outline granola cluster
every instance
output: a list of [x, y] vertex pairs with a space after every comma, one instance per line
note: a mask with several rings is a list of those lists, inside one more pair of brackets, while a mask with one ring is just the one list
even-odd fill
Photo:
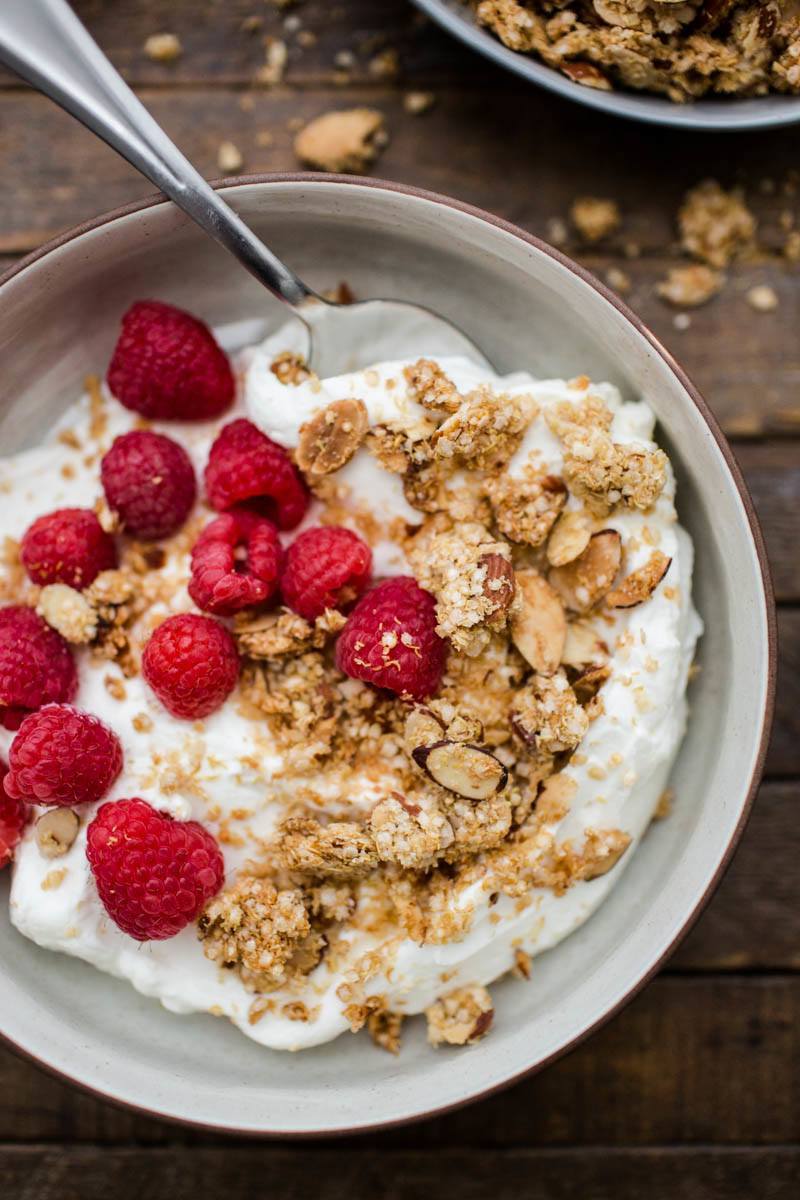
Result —
[[[279, 987], [296, 988], [322, 963], [334, 969], [348, 937], [364, 936], [373, 947], [346, 971], [337, 993], [352, 1030], [366, 1026], [377, 1044], [396, 1053], [403, 1015], [391, 1011], [382, 992], [400, 938], [442, 945], [466, 934], [476, 907], [464, 897], [471, 886], [523, 902], [533, 887], [560, 892], [612, 869], [631, 840], [623, 830], [589, 829], [580, 844], [559, 841], [554, 830], [570, 808], [575, 783], [563, 773], [602, 707], [602, 690], [611, 673], [611, 654], [602, 634], [602, 614], [646, 601], [662, 580], [670, 561], [656, 548], [645, 565], [625, 575], [622, 538], [603, 524], [616, 511], [649, 510], [667, 480], [666, 457], [650, 444], [618, 444], [613, 437], [613, 414], [585, 380], [574, 381], [576, 399], [540, 410], [531, 396], [505, 396], [484, 385], [463, 396], [438, 362], [422, 358], [403, 371], [409, 401], [394, 424], [368, 427], [365, 406], [356, 399], [326, 405], [303, 427], [298, 457], [318, 494], [337, 496], [336, 471], [362, 447], [402, 480], [406, 496], [422, 515], [419, 525], [395, 532], [414, 578], [435, 597], [436, 629], [450, 649], [442, 685], [431, 699], [414, 704], [342, 675], [335, 665], [334, 643], [346, 617], [328, 610], [312, 624], [286, 609], [237, 616], [233, 629], [243, 661], [241, 710], [267, 726], [283, 762], [271, 785], [286, 815], [233, 885], [208, 905], [199, 925], [206, 955], [239, 973], [257, 997], [254, 1020], [269, 1010], [262, 999]], [[447, 993], [427, 1011], [432, 1044], [466, 1045], [484, 1035], [492, 1020], [492, 1002], [483, 987], [463, 987]], [[532, 422], [539, 418], [561, 445], [564, 470], [556, 476], [539, 467], [536, 452], [510, 466]], [[320, 772], [327, 783], [323, 794], [308, 783]], [[523, 973], [516, 956], [508, 968]]]
[[492, 31], [509, 49], [534, 55], [578, 84], [605, 91], [620, 87], [659, 93], [680, 104], [708, 95], [761, 96], [773, 91], [796, 94], [800, 91], [800, 15], [793, 0], [715, 0], [711, 3], [689, 0], [585, 0], [569, 5], [562, 0], [465, 0], [474, 7], [478, 23]]
[[[557, 893], [611, 870], [631, 841], [623, 829], [589, 829], [578, 843], [558, 839], [557, 825], [569, 811], [576, 783], [565, 773], [602, 706], [613, 657], [603, 634], [615, 611], [646, 603], [671, 566], [655, 543], [645, 564], [626, 572], [623, 539], [608, 523], [617, 512], [650, 510], [667, 482], [667, 459], [653, 444], [615, 442], [613, 414], [584, 378], [571, 383], [570, 400], [543, 409], [529, 394], [505, 394], [486, 384], [462, 393], [437, 362], [424, 357], [403, 370], [404, 393], [394, 423], [370, 425], [367, 404], [355, 397], [323, 404], [301, 428], [294, 462], [323, 506], [325, 523], [356, 519], [337, 473], [357, 454], [368, 455], [397, 477], [420, 521], [386, 530], [374, 515], [359, 515], [360, 529], [373, 548], [388, 536], [405, 557], [408, 571], [435, 602], [436, 635], [447, 643], [448, 658], [436, 693], [415, 701], [350, 677], [337, 666], [336, 642], [349, 617], [346, 597], [311, 621], [284, 607], [237, 612], [229, 624], [242, 663], [237, 693], [231, 701], [253, 726], [255, 746], [271, 761], [266, 771], [256, 752], [245, 765], [264, 781], [266, 806], [281, 815], [263, 836], [230, 827], [253, 813], [214, 814], [200, 774], [209, 752], [200, 727], [174, 752], [158, 752], [142, 782], [168, 795], [196, 796], [217, 825], [219, 842], [248, 851], [225, 889], [206, 904], [196, 926], [204, 955], [222, 970], [235, 972], [253, 997], [248, 1019], [254, 1023], [273, 1011], [293, 1021], [314, 1022], [314, 971], [343, 972], [336, 994], [352, 1030], [366, 1027], [378, 1046], [397, 1053], [403, 1018], [386, 1001], [395, 953], [403, 940], [442, 946], [467, 934], [480, 904], [529, 904], [532, 888], [547, 888]], [[110, 695], [125, 699], [125, 679], [138, 673], [140, 647], [178, 600], [198, 523], [190, 522], [179, 535], [160, 544], [126, 541], [119, 569], [102, 571], [84, 591], [54, 583], [28, 599], [67, 640], [121, 669], [105, 680]], [[485, 987], [452, 985], [444, 993], [426, 1012], [432, 1045], [467, 1045], [486, 1035], [494, 1009]], [[76, 837], [77, 819], [69, 811], [42, 823], [36, 835], [50, 858], [64, 854]], [[313, 380], [301, 359], [284, 353], [271, 366], [287, 389]], [[526, 436], [538, 420], [542, 436], [558, 442], [564, 464], [553, 475]], [[6, 545], [0, 575], [8, 588], [19, 588], [16, 547]], [[517, 948], [508, 967], [525, 977], [527, 955]], [[139, 732], [153, 727], [144, 712], [132, 720]]]

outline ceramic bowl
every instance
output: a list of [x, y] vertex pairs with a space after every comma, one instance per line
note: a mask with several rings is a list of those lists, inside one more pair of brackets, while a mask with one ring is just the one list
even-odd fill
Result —
[[509, 49], [491, 32], [477, 24], [474, 13], [462, 0], [413, 0], [417, 5], [440, 26], [472, 48], [506, 69], [556, 93], [604, 112], [650, 123], [691, 130], [729, 131], [770, 128], [800, 121], [800, 96], [773, 94], [763, 97], [737, 99], [723, 97], [699, 100], [690, 104], [677, 104], [661, 96], [630, 91], [599, 91], [574, 82], [532, 56]]
[[[498, 1017], [491, 1035], [472, 1049], [432, 1051], [425, 1043], [424, 1021], [410, 1022], [402, 1054], [397, 1060], [349, 1034], [323, 1048], [292, 1055], [263, 1050], [211, 1015], [177, 1016], [79, 961], [39, 949], [12, 930], [6, 914], [7, 872], [0, 889], [0, 1029], [11, 1044], [69, 1080], [150, 1114], [240, 1133], [284, 1135], [354, 1131], [413, 1119], [477, 1098], [553, 1060], [616, 1011], [657, 969], [713, 891], [740, 833], [760, 774], [770, 720], [774, 671], [774, 620], [762, 541], [738, 469], [708, 409], [678, 365], [612, 293], [564, 256], [503, 221], [454, 201], [387, 183], [302, 176], [229, 181], [223, 192], [245, 220], [316, 288], [347, 280], [358, 295], [421, 299], [462, 325], [501, 370], [524, 367], [541, 376], [586, 374], [614, 382], [629, 396], [645, 395], [661, 421], [661, 437], [678, 469], [680, 512], [697, 545], [695, 599], [706, 623], [690, 726], [674, 771], [675, 811], [648, 834], [616, 889], [590, 922], [539, 960], [531, 983], [503, 982], [493, 988]], [[170, 204], [156, 199], [108, 214], [56, 240], [9, 272], [0, 283], [0, 342], [3, 366], [0, 403], [0, 444], [6, 454], [34, 442], [77, 393], [86, 374], [105, 370], [121, 314], [135, 298], [155, 297], [187, 307], [217, 326], [240, 322], [244, 341], [281, 316], [280, 306]]]

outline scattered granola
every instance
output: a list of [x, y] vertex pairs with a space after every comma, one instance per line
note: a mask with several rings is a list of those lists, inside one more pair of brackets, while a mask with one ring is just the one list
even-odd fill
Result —
[[220, 143], [217, 153], [217, 164], [220, 170], [225, 174], [234, 174], [241, 170], [244, 163], [244, 159], [242, 154], [236, 144], [229, 140]]
[[763, 284], [752, 287], [746, 294], [747, 301], [751, 308], [759, 312], [770, 312], [775, 310], [779, 305], [778, 296], [773, 287]]
[[418, 116], [423, 115], [432, 109], [436, 102], [436, 96], [434, 92], [416, 91], [412, 91], [405, 94], [403, 100], [403, 105], [404, 109], [409, 115]]
[[616, 444], [610, 434], [611, 414], [601, 402], [590, 397], [583, 404], [573, 405], [565, 402], [547, 414], [548, 423], [553, 432], [563, 439], [564, 447], [564, 477], [574, 495], [585, 501], [595, 515], [604, 516], [618, 503], [637, 509], [648, 509], [655, 501], [665, 486], [667, 457], [660, 449], [648, 449], [635, 443]]
[[288, 870], [309, 877], [347, 880], [360, 878], [368, 874], [377, 866], [378, 858], [374, 838], [363, 828], [353, 823], [336, 822], [323, 826], [313, 818], [296, 817], [282, 824], [278, 849]]
[[657, 294], [675, 308], [697, 307], [706, 303], [718, 293], [723, 283], [723, 278], [719, 272], [703, 264], [694, 264], [670, 268], [665, 279], [656, 286]]
[[470, 655], [478, 654], [488, 643], [492, 632], [497, 632], [506, 625], [514, 588], [510, 551], [506, 544], [493, 539], [489, 531], [477, 523], [465, 524], [440, 532], [429, 522], [409, 545], [409, 557], [419, 583], [436, 597], [437, 634], [448, 639], [456, 649]]
[[682, 246], [690, 255], [714, 268], [724, 268], [752, 248], [756, 231], [756, 220], [746, 205], [741, 191], [737, 188], [726, 192], [716, 181], [708, 180], [687, 192], [678, 215], [678, 222]]
[[621, 223], [621, 215], [616, 201], [597, 197], [579, 197], [573, 203], [570, 210], [571, 220], [582, 239], [589, 243], [599, 242], [617, 230]]
[[537, 547], [545, 541], [565, 504], [567, 497], [567, 489], [562, 479], [537, 469], [534, 465], [528, 463], [519, 474], [511, 475], [506, 473], [487, 480], [487, 491], [498, 528], [512, 541]]
[[222, 892], [208, 903], [198, 921], [198, 934], [202, 942], [205, 955], [221, 967], [238, 967], [244, 984], [254, 991], [270, 991], [282, 985], [292, 973], [292, 961], [301, 944], [311, 934], [311, 925], [301, 894], [295, 890], [279, 891], [266, 880], [243, 875], [230, 889]]
[[164, 63], [174, 62], [181, 56], [183, 48], [179, 38], [173, 33], [152, 34], [146, 39], [143, 49], [145, 54], [153, 61]]
[[294, 143], [295, 152], [300, 161], [318, 170], [333, 172], [364, 173], [388, 142], [383, 114], [367, 107], [348, 110], [328, 112], [314, 119], [298, 133]]
[[490, 1029], [494, 1015], [493, 1005], [489, 992], [482, 986], [474, 985], [455, 990], [442, 997], [426, 1010], [428, 1025], [428, 1040], [433, 1047], [445, 1044], [456, 1046], [473, 1044], [481, 1039]]

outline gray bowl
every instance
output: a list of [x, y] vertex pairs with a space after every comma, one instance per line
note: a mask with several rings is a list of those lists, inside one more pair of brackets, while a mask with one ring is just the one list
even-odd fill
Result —
[[558, 94], [604, 112], [650, 123], [694, 130], [730, 131], [772, 128], [800, 121], [800, 98], [776, 94], [750, 99], [719, 98], [702, 100], [681, 106], [661, 96], [625, 91], [603, 92], [575, 83], [535, 58], [509, 49], [487, 30], [477, 25], [472, 10], [460, 0], [414, 0], [418, 7], [442, 27], [472, 48], [507, 69]]
[[[490, 1092], [570, 1049], [644, 985], [695, 918], [718, 882], [739, 836], [759, 779], [770, 725], [775, 669], [774, 613], [762, 541], [737, 466], [712, 416], [679, 366], [617, 298], [576, 264], [515, 227], [454, 201], [386, 183], [300, 176], [228, 181], [224, 195], [261, 236], [317, 288], [348, 280], [358, 295], [422, 300], [460, 324], [501, 370], [523, 366], [542, 376], [586, 374], [617, 383], [628, 396], [645, 395], [655, 410], [679, 476], [679, 511], [697, 546], [695, 599], [706, 623], [690, 724], [673, 773], [675, 812], [649, 832], [617, 886], [590, 922], [538, 960], [531, 982], [504, 981], [492, 988], [498, 1019], [490, 1036], [469, 1050], [433, 1052], [425, 1043], [424, 1021], [412, 1021], [398, 1060], [351, 1036], [296, 1055], [262, 1049], [211, 1015], [177, 1016], [84, 963], [39, 949], [10, 927], [5, 900], [8, 879], [0, 879], [0, 1030], [9, 1042], [59, 1074], [103, 1096], [158, 1116], [240, 1133], [289, 1135], [359, 1130], [417, 1118]], [[243, 270], [171, 205], [156, 198], [104, 216], [56, 240], [0, 279], [0, 443], [5, 454], [35, 441], [80, 390], [85, 375], [105, 369], [122, 312], [136, 298], [155, 297], [187, 307], [213, 324], [281, 319], [282, 309]]]

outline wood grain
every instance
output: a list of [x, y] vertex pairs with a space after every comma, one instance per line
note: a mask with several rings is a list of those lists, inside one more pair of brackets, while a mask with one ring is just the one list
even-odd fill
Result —
[[721, 1149], [656, 1147], [640, 1150], [519, 1150], [504, 1154], [474, 1147], [442, 1153], [435, 1150], [390, 1153], [363, 1148], [343, 1152], [322, 1148], [285, 1149], [274, 1146], [208, 1149], [81, 1148], [56, 1146], [0, 1149], [0, 1171], [6, 1181], [7, 1200], [101, 1200], [112, 1194], [123, 1200], [143, 1195], [174, 1200], [248, 1200], [255, 1195], [279, 1195], [281, 1200], [339, 1200], [346, 1196], [369, 1196], [375, 1200], [429, 1200], [447, 1182], [447, 1194], [463, 1200], [483, 1200], [488, 1195], [504, 1200], [534, 1197], [538, 1200], [570, 1200], [578, 1194], [597, 1200], [669, 1200], [730, 1200], [742, 1196], [757, 1196], [762, 1200], [795, 1200], [800, 1153], [795, 1147]]
[[[620, 233], [593, 249], [568, 232], [565, 248], [603, 278], [615, 267], [630, 279], [625, 298], [685, 366], [732, 437], [765, 532], [780, 609], [781, 666], [775, 730], [764, 784], [740, 850], [709, 908], [658, 979], [599, 1034], [537, 1077], [473, 1107], [411, 1128], [323, 1147], [238, 1144], [136, 1116], [82, 1094], [0, 1048], [0, 1195], [7, 1200], [93, 1200], [111, 1195], [197, 1200], [275, 1195], [279, 1200], [430, 1200], [430, 1196], [613, 1200], [795, 1200], [800, 1168], [800, 648], [800, 268], [781, 257], [788, 222], [800, 223], [795, 129], [709, 138], [608, 119], [516, 81], [425, 22], [408, 0], [304, 0], [283, 13], [265, 0], [75, 0], [76, 9], [164, 126], [208, 177], [216, 176], [219, 143], [230, 138], [240, 147], [248, 173], [296, 169], [292, 145], [296, 125], [328, 109], [368, 104], [385, 113], [391, 140], [374, 173], [474, 202], [546, 238], [578, 194], [613, 196], [624, 212]], [[18, 255], [90, 216], [149, 193], [150, 185], [84, 130], [9, 75], [0, 75], [0, 272]], [[654, 286], [680, 258], [674, 219], [684, 192], [707, 175], [743, 187], [759, 224], [759, 257], [729, 268], [725, 289], [681, 330]], [[290, 55], [284, 82], [271, 90], [256, 82], [269, 37], [284, 39]], [[185, 52], [175, 64], [155, 64], [142, 51], [147, 35], [165, 30], [179, 34]], [[435, 91], [436, 107], [421, 119], [405, 114], [402, 96], [411, 88]], [[762, 316], [748, 306], [745, 293], [760, 282], [775, 288], [780, 307]], [[383, 80], [370, 69], [371, 59], [387, 46], [397, 50], [400, 76]], [[247, 33], [241, 23], [254, 15], [262, 23]]]

